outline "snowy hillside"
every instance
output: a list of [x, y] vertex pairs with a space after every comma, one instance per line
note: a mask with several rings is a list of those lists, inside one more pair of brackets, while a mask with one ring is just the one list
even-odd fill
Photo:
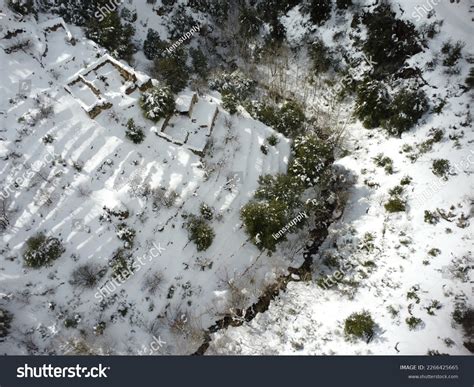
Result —
[[[348, 127], [346, 147], [351, 154], [336, 161], [353, 172], [357, 177], [342, 219], [331, 227], [331, 234], [315, 258], [312, 282], [293, 282], [285, 293], [272, 303], [270, 309], [242, 327], [229, 329], [214, 335], [209, 354], [313, 354], [320, 355], [341, 354], [424, 355], [431, 351], [452, 354], [470, 354], [469, 350], [462, 344], [470, 342], [452, 316], [456, 308], [472, 305], [474, 301], [473, 257], [474, 173], [474, 134], [472, 124], [472, 93], [464, 92], [462, 86], [469, 72], [468, 57], [460, 65], [459, 73], [447, 76], [441, 67], [434, 71], [427, 70], [427, 64], [439, 55], [442, 43], [448, 39], [466, 42], [465, 51], [472, 54], [473, 10], [466, 4], [450, 4], [446, 2], [434, 7], [436, 20], [444, 20], [440, 33], [423, 52], [410, 59], [410, 64], [421, 68], [427, 84], [424, 88], [432, 101], [447, 101], [441, 114], [428, 114], [418, 126], [398, 139], [373, 130], [366, 130], [355, 120]], [[368, 310], [376, 324], [374, 336], [369, 343], [347, 341], [344, 336], [344, 321], [350, 314]], [[391, 214], [384, 209], [392, 188], [403, 185], [403, 199], [406, 203], [406, 212]], [[404, 11], [402, 15], [412, 21], [426, 21], [416, 9], [428, 9], [427, 1], [397, 1]], [[451, 168], [446, 179], [433, 174], [432, 162], [438, 159], [449, 160]], [[389, 173], [376, 161], [380, 156], [389, 158], [394, 171]], [[441, 138], [429, 144], [435, 129], [440, 130]], [[432, 212], [437, 220], [432, 223], [426, 219], [425, 211]], [[410, 327], [411, 317], [417, 319]]]
[[[474, 133], [472, 127], [473, 9], [467, 3], [393, 0], [391, 8], [383, 1], [336, 1], [327, 9], [313, 1], [261, 1], [243, 6], [224, 1], [130, 1], [112, 9], [104, 8], [107, 2], [0, 1], [0, 209], [0, 354], [136, 354], [140, 355], [213, 354], [424, 354], [430, 353], [469, 354], [473, 352], [472, 321], [473, 306]], [[393, 26], [392, 44], [386, 45], [387, 31], [379, 19]]]

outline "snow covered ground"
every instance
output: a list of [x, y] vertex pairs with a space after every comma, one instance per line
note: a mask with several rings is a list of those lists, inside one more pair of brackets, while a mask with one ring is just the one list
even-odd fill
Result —
[[[290, 141], [241, 110], [241, 115], [229, 115], [222, 107], [219, 93], [202, 95], [194, 113], [207, 121], [208, 117], [203, 101], [218, 105], [219, 112], [212, 130], [204, 128], [202, 134], [187, 116], [175, 116], [164, 134], [176, 137], [185, 133], [198, 149], [208, 143], [203, 156], [156, 134], [162, 125], [145, 119], [138, 105], [141, 90], [126, 91], [130, 86], [110, 63], [88, 74], [84, 70], [105, 56], [107, 51], [84, 37], [83, 29], [61, 23], [62, 28], [50, 29], [59, 21], [41, 13], [38, 20], [15, 17], [0, 0], [0, 10], [4, 13], [0, 35], [9, 30], [21, 31], [12, 39], [0, 39], [0, 188], [7, 207], [8, 226], [0, 241], [0, 306], [14, 313], [11, 334], [0, 345], [1, 354], [57, 354], [78, 353], [123, 354], [191, 354], [204, 342], [204, 331], [231, 308], [247, 306], [255, 302], [265, 287], [303, 261], [300, 252], [309, 240], [308, 229], [290, 235], [271, 257], [259, 251], [243, 231], [239, 209], [253, 197], [259, 175], [285, 173], [290, 155]], [[416, 127], [396, 139], [379, 130], [366, 130], [353, 118], [346, 127], [345, 152], [336, 162], [357, 176], [342, 218], [330, 227], [330, 234], [314, 260], [312, 282], [291, 282], [286, 290], [251, 322], [213, 334], [208, 354], [425, 354], [430, 350], [453, 354], [468, 354], [460, 327], [453, 323], [452, 312], [457, 304], [474, 305], [473, 253], [474, 136], [471, 119], [472, 96], [461, 88], [469, 71], [468, 54], [472, 54], [472, 16], [468, 4], [445, 2], [433, 5], [436, 18], [445, 20], [440, 34], [430, 41], [426, 50], [410, 59], [410, 64], [423, 68], [424, 88], [433, 105], [446, 98], [442, 114], [426, 114]], [[83, 264], [93, 264], [106, 272], [97, 286], [111, 285], [110, 260], [124, 244], [122, 223], [136, 233], [130, 253], [134, 259], [144, 258], [137, 271], [122, 285], [104, 295], [96, 288], [82, 289], [70, 283], [73, 270]], [[37, 269], [23, 267], [22, 254], [27, 239], [39, 232], [62, 239], [66, 252], [48, 267]], [[184, 226], [189, 214], [198, 214], [202, 202], [214, 209], [214, 243], [205, 253], [197, 251]], [[427, 66], [447, 39], [466, 41], [459, 74], [445, 74], [440, 66], [429, 72]], [[371, 342], [347, 341], [343, 333], [343, 322], [352, 312], [369, 311], [377, 325]], [[144, 2], [136, 2], [137, 21], [135, 38], [141, 43], [150, 27], [167, 37], [161, 18]], [[420, 26], [428, 20], [422, 10], [436, 2], [399, 0], [398, 15]], [[298, 41], [305, 32], [304, 21], [296, 8], [283, 18], [289, 40]], [[390, 190], [402, 182], [407, 210], [391, 215], [384, 209]], [[134, 144], [125, 137], [125, 126], [130, 117], [146, 132], [144, 143]], [[454, 168], [445, 182], [432, 173], [432, 161], [446, 158]], [[306, 80], [292, 67], [288, 75], [291, 92], [298, 96]], [[139, 51], [134, 57], [134, 69], [143, 81], [151, 63]], [[329, 44], [336, 25], [345, 28], [335, 17], [318, 32]], [[394, 170], [390, 175], [373, 161], [380, 153], [392, 160]], [[442, 138], [426, 151], [419, 151], [436, 128], [442, 130]], [[261, 145], [272, 133], [281, 140], [262, 154]], [[163, 201], [177, 195], [171, 206], [153, 204], [153, 190]], [[106, 103], [111, 103], [93, 119], [86, 111]], [[425, 210], [440, 217], [436, 224], [425, 223]], [[67, 86], [81, 73], [100, 95], [83, 81]], [[422, 319], [413, 330], [405, 320], [411, 317]], [[338, 269], [342, 274], [337, 285], [329, 281]], [[150, 279], [156, 279], [157, 292], [150, 291]], [[93, 332], [106, 324], [102, 336]], [[323, 91], [315, 88], [314, 101]], [[28, 51], [20, 46], [30, 39]], [[150, 345], [158, 339], [159, 349]]]

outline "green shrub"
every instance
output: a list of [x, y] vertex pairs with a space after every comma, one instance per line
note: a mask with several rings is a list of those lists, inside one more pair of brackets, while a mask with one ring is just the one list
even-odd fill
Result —
[[155, 87], [143, 93], [140, 101], [140, 105], [144, 113], [145, 117], [156, 122], [163, 118], [170, 116], [174, 112], [175, 108], [175, 102], [174, 97], [169, 88], [165, 87]]
[[315, 134], [308, 134], [296, 138], [293, 143], [292, 148], [292, 157], [290, 163], [289, 162], [288, 174], [300, 180], [308, 188], [317, 184], [321, 175], [324, 170], [333, 160], [333, 155], [332, 148], [328, 142], [320, 140]]
[[59, 258], [65, 251], [60, 240], [54, 237], [47, 237], [44, 233], [39, 233], [34, 236], [29, 238], [26, 242], [26, 248], [23, 254], [24, 261], [26, 266], [36, 268], [47, 265], [49, 263]]
[[195, 243], [198, 251], [203, 251], [208, 249], [211, 245], [215, 236], [215, 232], [214, 231], [204, 218], [193, 216], [191, 216], [186, 226], [188, 230], [190, 240]]
[[11, 326], [11, 322], [13, 318], [12, 315], [7, 310], [0, 308], [0, 343], [8, 334]]
[[385, 210], [390, 213], [400, 212], [404, 212], [406, 208], [406, 201], [403, 199], [399, 197], [391, 197], [384, 205]]
[[[261, 202], [254, 200], [252, 200], [241, 209], [241, 218], [244, 224], [246, 232], [252, 239], [259, 249], [267, 249], [271, 251], [275, 251], [276, 245], [280, 239], [284, 241], [284, 237], [280, 238], [274, 238], [273, 235], [279, 232], [287, 223], [287, 205], [281, 202], [282, 201], [273, 200], [269, 202]], [[260, 242], [261, 243], [257, 243], [257, 235]]]
[[416, 54], [422, 51], [421, 39], [414, 25], [410, 22], [405, 20], [397, 19], [394, 13], [389, 2], [382, 2], [372, 13], [365, 13], [362, 18], [363, 23], [367, 26], [367, 37], [363, 44], [363, 49], [366, 55], [376, 62], [376, 74], [391, 75], [401, 68], [407, 59]]
[[193, 71], [201, 77], [206, 78], [208, 70], [207, 58], [206, 57], [203, 52], [199, 48], [197, 49], [191, 48], [190, 50], [190, 54], [192, 61], [192, 67]]
[[465, 44], [459, 41], [454, 44], [450, 41], [448, 41], [443, 44], [441, 51], [443, 58], [443, 66], [452, 67], [456, 65], [462, 56], [462, 50]]
[[277, 136], [272, 134], [273, 135], [270, 135], [267, 139], [268, 144], [272, 146], [276, 146], [278, 144], [279, 140]]
[[235, 114], [238, 110], [238, 106], [239, 102], [235, 95], [231, 93], [227, 93], [222, 95], [222, 105], [224, 109], [228, 111], [231, 115]]
[[312, 60], [313, 65], [313, 69], [316, 74], [323, 73], [327, 72], [331, 67], [333, 59], [330, 51], [328, 47], [324, 43], [321, 39], [317, 38], [312, 44], [309, 51], [309, 54]]
[[248, 7], [243, 4], [241, 4], [239, 8], [239, 24], [240, 28], [239, 29], [239, 33], [246, 39], [252, 38], [257, 35], [260, 29], [263, 24], [261, 19], [255, 11], [254, 7]]
[[399, 136], [404, 132], [410, 129], [422, 116], [428, 109], [428, 104], [426, 94], [421, 90], [412, 91], [408, 89], [404, 89], [395, 95], [395, 96], [390, 106], [390, 117], [383, 123], [383, 127], [392, 135]]
[[389, 106], [390, 104], [390, 97], [388, 92], [383, 83], [378, 81], [366, 78], [357, 88], [356, 95], [355, 115], [361, 120], [365, 128], [375, 128], [381, 126], [382, 122], [386, 121], [390, 116]]
[[411, 184], [411, 183], [413, 179], [409, 176], [405, 176], [401, 179], [400, 184], [400, 185], [404, 186], [407, 185]]
[[298, 103], [294, 101], [289, 101], [284, 103], [280, 110], [278, 112], [275, 118], [276, 122], [274, 128], [279, 132], [283, 134], [288, 137], [293, 138], [302, 132], [302, 127], [305, 117], [302, 107]]
[[448, 174], [451, 167], [449, 161], [445, 159], [434, 159], [432, 163], [432, 171], [435, 175], [444, 179], [447, 179]]
[[64, 320], [64, 324], [65, 328], [77, 328], [79, 320], [79, 316], [76, 316], [72, 318], [69, 317]]
[[260, 176], [259, 179], [259, 186], [255, 193], [255, 199], [270, 201], [275, 200], [286, 204], [289, 209], [295, 209], [302, 204], [300, 198], [304, 187], [300, 181], [289, 175], [283, 174], [279, 174], [275, 176], [270, 175]]
[[125, 133], [127, 138], [129, 138], [133, 143], [137, 144], [142, 143], [145, 137], [143, 130], [139, 127], [137, 127], [132, 117], [127, 122], [127, 128]]
[[104, 333], [106, 326], [106, 322], [102, 321], [100, 321], [100, 322], [95, 325], [94, 324], [93, 331], [96, 336], [102, 335]]
[[209, 83], [209, 87], [213, 90], [217, 90], [222, 94], [232, 93], [238, 101], [243, 101], [249, 97], [255, 90], [256, 82], [249, 78], [239, 71], [235, 71], [231, 73], [224, 72], [216, 75], [211, 79]]
[[349, 337], [353, 337], [367, 340], [368, 341], [371, 339], [374, 333], [375, 323], [372, 318], [369, 312], [365, 311], [360, 312], [362, 313], [354, 313], [349, 316], [345, 321], [344, 326], [344, 333]]
[[419, 318], [417, 318], [413, 316], [411, 316], [405, 320], [410, 330], [414, 330], [424, 322]]
[[379, 153], [376, 157], [372, 158], [376, 166], [384, 168], [386, 173], [389, 174], [393, 174], [393, 161], [392, 159], [388, 157], [383, 155], [383, 153]]

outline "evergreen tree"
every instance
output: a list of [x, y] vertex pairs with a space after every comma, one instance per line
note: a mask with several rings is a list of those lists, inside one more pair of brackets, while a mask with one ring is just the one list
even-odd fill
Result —
[[271, 251], [275, 251], [277, 242], [285, 239], [284, 236], [276, 239], [273, 235], [277, 233], [287, 224], [288, 214], [287, 206], [283, 202], [276, 200], [260, 202], [253, 200], [246, 204], [241, 211], [241, 218], [244, 224], [246, 232], [252, 239], [253, 242], [261, 249], [267, 249]]
[[175, 109], [175, 101], [174, 97], [172, 93], [168, 87], [155, 87], [150, 90], [144, 92], [140, 101], [140, 105], [144, 113], [145, 117], [149, 119], [154, 121], [158, 121], [163, 118], [167, 117], [173, 113]]
[[332, 4], [331, 0], [311, 0], [310, 11], [310, 15], [311, 21], [315, 24], [319, 26], [323, 25], [331, 16]]
[[186, 65], [187, 54], [181, 49], [177, 49], [172, 55], [168, 55], [161, 58], [156, 58], [154, 64], [154, 68], [153, 72], [156, 78], [166, 84], [170, 88], [172, 92], [177, 93], [186, 87], [189, 79], [189, 70]]
[[109, 50], [114, 57], [120, 58], [129, 61], [134, 51], [134, 47], [131, 42], [131, 38], [134, 34], [134, 28], [129, 24], [122, 25], [118, 12], [111, 12], [106, 15], [102, 21], [98, 22], [94, 19], [93, 19], [87, 23], [86, 36]]
[[406, 59], [422, 51], [419, 35], [414, 25], [408, 21], [397, 19], [395, 12], [393, 12], [389, 3], [383, 2], [371, 13], [365, 14], [362, 19], [367, 28], [367, 38], [363, 44], [363, 49], [366, 55], [376, 63], [376, 74], [390, 75], [397, 71], [405, 63]]
[[153, 60], [159, 57], [161, 58], [165, 55], [165, 51], [168, 46], [168, 44], [160, 39], [160, 36], [158, 32], [152, 29], [148, 29], [147, 36], [144, 42], [143, 50], [146, 58], [150, 60]]
[[142, 128], [136, 126], [135, 122], [134, 122], [133, 118], [130, 118], [127, 123], [126, 136], [128, 138], [133, 142], [136, 144], [142, 143], [145, 137], [145, 135], [142, 129]]
[[207, 77], [208, 69], [207, 58], [199, 48], [197, 49], [191, 48], [190, 53], [192, 61], [192, 65], [193, 71], [197, 74], [202, 78], [206, 78]]
[[295, 139], [292, 148], [292, 158], [289, 166], [288, 173], [298, 179], [307, 187], [311, 187], [317, 184], [322, 173], [325, 169], [333, 160], [332, 148], [327, 141], [323, 141], [313, 134], [306, 135], [303, 135]]

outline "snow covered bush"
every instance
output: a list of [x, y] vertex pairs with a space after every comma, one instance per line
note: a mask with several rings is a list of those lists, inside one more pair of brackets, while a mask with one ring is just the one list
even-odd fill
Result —
[[132, 117], [127, 122], [127, 128], [125, 132], [127, 138], [129, 138], [133, 143], [138, 144], [142, 143], [145, 137], [144, 133], [141, 127], [137, 127]]
[[226, 110], [232, 115], [236, 113], [237, 113], [238, 109], [239, 102], [235, 95], [231, 93], [226, 93], [222, 95], [222, 107]]
[[118, 279], [124, 282], [133, 272], [133, 264], [130, 255], [126, 254], [125, 250], [119, 248], [115, 253], [113, 257], [110, 261], [109, 264], [112, 270], [112, 274], [113, 278]]
[[168, 208], [172, 207], [176, 202], [179, 197], [179, 195], [176, 191], [172, 190], [167, 191], [164, 187], [158, 187], [151, 190], [151, 195], [153, 203], [154, 210], [158, 209], [164, 206]]
[[65, 251], [60, 240], [54, 237], [48, 237], [43, 233], [39, 233], [34, 236], [29, 238], [26, 242], [26, 248], [23, 254], [23, 259], [27, 267], [38, 268], [44, 266], [60, 257]]
[[295, 101], [287, 101], [280, 107], [263, 102], [252, 101], [244, 104], [247, 111], [255, 118], [279, 132], [290, 138], [294, 138], [300, 134], [303, 130], [303, 124], [305, 120], [303, 109], [300, 104]]
[[459, 41], [454, 44], [450, 41], [446, 41], [441, 48], [441, 52], [443, 60], [443, 66], [450, 67], [455, 66], [462, 57], [462, 50], [464, 46], [464, 43]]
[[10, 326], [12, 320], [12, 316], [7, 310], [0, 308], [0, 342], [2, 342], [9, 332]]
[[132, 248], [133, 246], [134, 239], [136, 234], [136, 231], [124, 223], [120, 223], [117, 227], [117, 231], [116, 233], [118, 238], [126, 243], [123, 245], [127, 248]]
[[261, 250], [266, 249], [270, 251], [275, 251], [278, 241], [286, 239], [283, 237], [274, 239], [273, 234], [277, 234], [287, 223], [288, 215], [288, 208], [286, 204], [278, 200], [262, 201], [252, 200], [241, 209], [241, 218], [244, 224], [246, 233], [252, 238], [252, 242]]
[[147, 291], [150, 295], [155, 295], [158, 289], [162, 286], [164, 278], [162, 273], [160, 272], [154, 272], [149, 274], [145, 277], [143, 285], [142, 290]]
[[333, 161], [333, 155], [332, 148], [328, 142], [320, 139], [314, 134], [308, 134], [296, 138], [292, 146], [292, 157], [288, 169], [288, 173], [298, 179], [307, 187], [311, 187], [318, 183], [322, 171]]
[[285, 204], [290, 211], [297, 208], [302, 204], [300, 198], [304, 187], [300, 180], [296, 179], [292, 176], [284, 174], [279, 174], [275, 176], [270, 175], [260, 176], [259, 179], [259, 186], [255, 193], [255, 198], [261, 200], [265, 200], [269, 201], [273, 200], [277, 200]]
[[19, 13], [23, 15], [29, 14], [36, 11], [35, 8], [34, 0], [7, 0], [7, 6], [15, 12]]
[[390, 106], [390, 116], [387, 121], [382, 123], [382, 126], [391, 134], [395, 136], [399, 136], [404, 132], [410, 129], [422, 116], [428, 109], [428, 103], [426, 95], [423, 90], [412, 90], [405, 88], [396, 94]]
[[66, 22], [81, 26], [85, 25], [87, 21], [91, 22], [100, 8], [110, 4], [110, 0], [79, 1], [77, 0], [41, 0], [37, 2], [40, 4], [40, 9], [44, 11], [59, 14]]
[[218, 91], [222, 94], [230, 93], [234, 95], [239, 101], [243, 101], [251, 95], [255, 90], [256, 82], [249, 78], [239, 71], [235, 71], [231, 73], [225, 72], [219, 74], [215, 74], [209, 83], [209, 87], [214, 90]]
[[212, 207], [209, 206], [205, 203], [201, 203], [200, 208], [200, 213], [203, 218], [210, 221], [212, 220], [214, 215], [214, 211]]
[[90, 263], [85, 263], [75, 268], [72, 273], [70, 283], [75, 286], [86, 288], [91, 288], [95, 286], [99, 280], [105, 273], [104, 269]]
[[203, 251], [208, 249], [211, 245], [215, 236], [215, 232], [205, 219], [202, 217], [191, 216], [186, 225], [187, 229], [189, 233], [189, 239], [195, 243], [198, 251]]
[[172, 93], [168, 87], [155, 87], [150, 90], [144, 92], [140, 101], [140, 105], [144, 113], [145, 117], [151, 120], [156, 122], [163, 118], [167, 118], [169, 116], [174, 113], [175, 107], [175, 102], [174, 97]]
[[349, 339], [353, 338], [364, 339], [368, 342], [371, 340], [374, 334], [375, 323], [368, 311], [363, 311], [360, 313], [353, 313], [345, 320], [344, 325], [344, 332]]

